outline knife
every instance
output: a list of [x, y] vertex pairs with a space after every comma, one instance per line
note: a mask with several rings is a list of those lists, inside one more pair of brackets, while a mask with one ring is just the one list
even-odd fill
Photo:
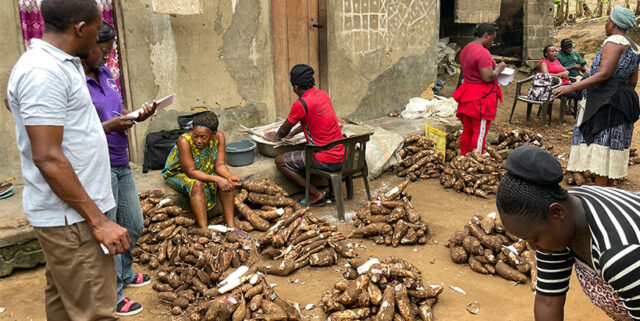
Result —
[[251, 174], [247, 176], [238, 181], [239, 185], [240, 184], [244, 183], [250, 180], [254, 177], [254, 174]]

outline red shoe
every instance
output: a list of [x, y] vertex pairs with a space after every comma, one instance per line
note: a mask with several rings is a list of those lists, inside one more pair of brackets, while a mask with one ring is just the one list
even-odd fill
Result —
[[143, 311], [143, 308], [141, 304], [134, 301], [126, 297], [125, 297], [117, 304], [116, 315], [123, 316], [129, 316], [137, 314]]
[[135, 278], [134, 282], [126, 285], [126, 287], [141, 287], [150, 284], [151, 282], [150, 276], [146, 274], [140, 273], [135, 273]]

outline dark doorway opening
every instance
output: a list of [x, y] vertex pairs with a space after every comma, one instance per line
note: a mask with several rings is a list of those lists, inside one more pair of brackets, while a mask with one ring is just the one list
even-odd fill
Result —
[[[523, 8], [524, 0], [502, 0], [501, 5], [500, 16], [495, 22], [499, 29], [497, 33], [494, 46], [490, 49], [492, 54], [502, 56], [518, 58], [522, 59], [523, 41], [524, 32], [523, 27], [524, 15]], [[455, 23], [455, 12], [456, 0], [440, 0], [440, 22], [439, 37], [444, 38], [448, 37], [450, 42], [455, 42], [461, 48], [474, 39], [473, 33], [477, 24], [463, 23]]]
[[473, 34], [476, 26], [475, 24], [455, 23], [455, 0], [440, 0], [440, 22], [439, 37], [444, 38], [448, 37], [450, 42], [457, 43], [460, 47], [464, 47], [466, 44], [474, 39]]
[[523, 0], [502, 0], [500, 15], [496, 22], [499, 30], [498, 30], [495, 42], [496, 45], [491, 49], [492, 53], [496, 55], [519, 58], [522, 58], [523, 50], [523, 39], [524, 35], [523, 24], [524, 17], [523, 6]]

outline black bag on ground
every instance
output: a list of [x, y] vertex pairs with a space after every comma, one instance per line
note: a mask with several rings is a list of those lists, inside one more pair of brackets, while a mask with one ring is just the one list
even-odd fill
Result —
[[152, 132], [147, 134], [145, 144], [143, 169], [143, 173], [147, 173], [149, 169], [154, 170], [163, 169], [167, 158], [175, 145], [179, 136], [186, 131], [175, 129], [173, 130], [165, 130], [157, 132]]
[[207, 112], [208, 111], [203, 111], [197, 113], [179, 116], [178, 115], [177, 119], [179, 126], [179, 128], [184, 131], [189, 131], [193, 129], [193, 121], [195, 117], [203, 113]]

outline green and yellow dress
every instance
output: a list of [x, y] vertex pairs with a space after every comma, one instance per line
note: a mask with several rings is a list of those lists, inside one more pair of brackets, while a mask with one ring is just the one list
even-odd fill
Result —
[[[173, 148], [166, 161], [165, 166], [161, 173], [167, 184], [178, 191], [190, 196], [193, 184], [196, 180], [191, 178], [185, 173], [181, 167], [178, 156], [179, 152], [177, 143]], [[191, 155], [194, 161], [196, 169], [210, 175], [216, 175], [215, 168], [215, 162], [217, 158], [218, 150], [217, 151], [218, 141], [214, 135], [207, 147], [200, 149], [196, 147], [190, 134], [186, 133], [181, 136], [188, 140], [190, 147]], [[207, 202], [207, 210], [213, 209], [216, 204], [217, 196], [217, 184], [213, 182], [201, 182], [204, 188]]]

